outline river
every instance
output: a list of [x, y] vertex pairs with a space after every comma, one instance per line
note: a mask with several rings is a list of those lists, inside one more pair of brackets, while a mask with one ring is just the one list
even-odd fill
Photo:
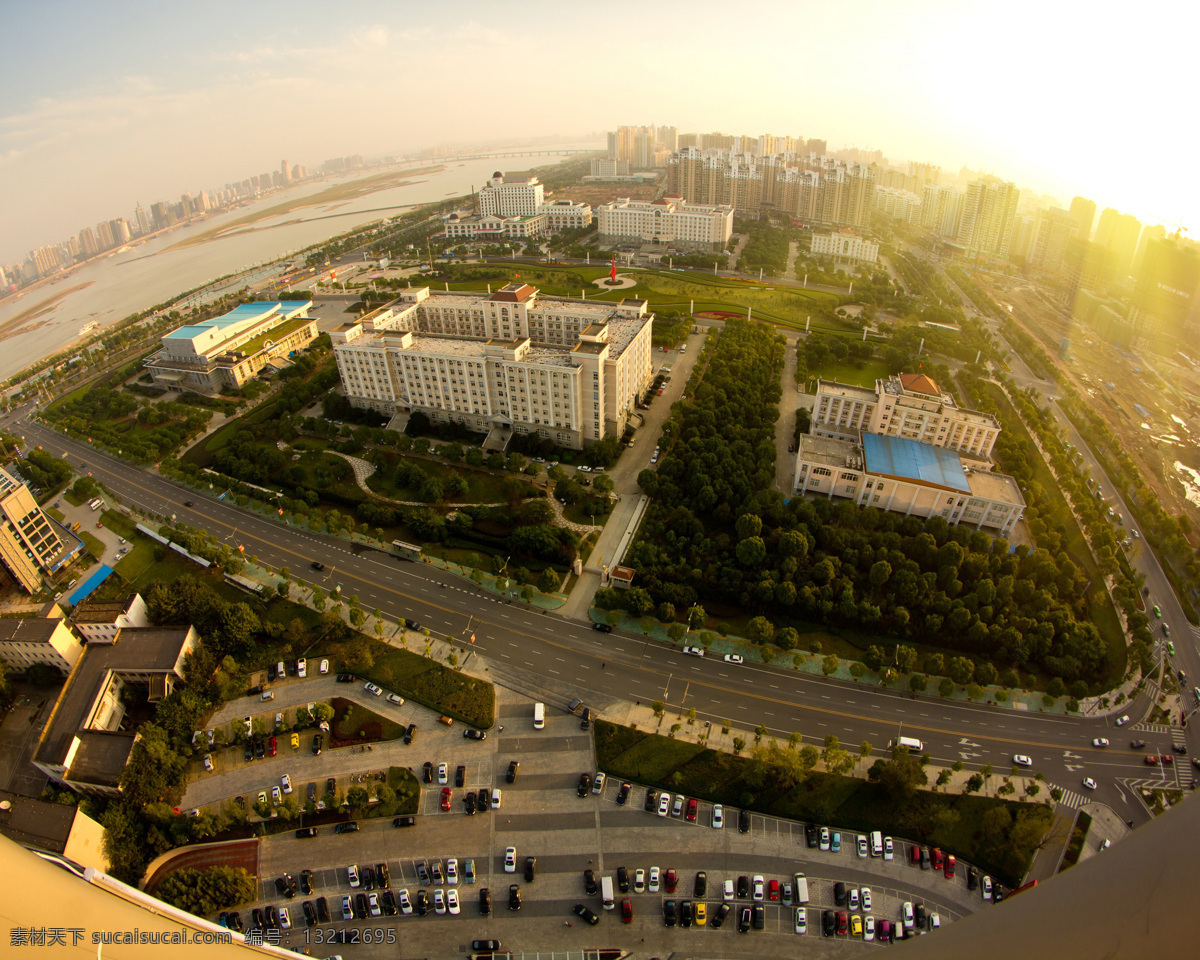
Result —
[[[59, 298], [3, 340], [0, 352], [0, 379], [8, 377], [78, 338], [80, 328], [94, 321], [102, 328], [218, 277], [274, 260], [362, 225], [399, 214], [410, 207], [467, 194], [483, 185], [495, 170], [513, 171], [560, 162], [562, 157], [502, 156], [448, 163], [443, 170], [408, 183], [345, 200], [298, 209], [255, 224], [250, 228], [183, 249], [169, 249], [192, 234], [213, 229], [290, 200], [314, 194], [334, 185], [381, 172], [380, 167], [350, 176], [326, 178], [274, 193], [256, 202], [176, 229], [75, 270], [70, 277], [26, 291], [20, 299], [10, 298], [0, 305], [0, 325], [47, 299]], [[601, 149], [595, 143], [575, 143], [533, 149]]]

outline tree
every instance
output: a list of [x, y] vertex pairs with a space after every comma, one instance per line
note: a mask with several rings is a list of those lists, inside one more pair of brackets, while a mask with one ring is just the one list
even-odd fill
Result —
[[822, 660], [822, 671], [825, 676], [832, 676], [838, 669], [840, 665], [840, 661], [836, 654], [829, 654]]
[[369, 804], [370, 797], [366, 789], [361, 786], [356, 785], [349, 788], [346, 794], [346, 800], [352, 811], [356, 816], [361, 814], [366, 809]]
[[756, 644], [763, 645], [770, 643], [775, 635], [775, 627], [767, 618], [760, 616], [752, 619], [747, 626], [747, 637]]
[[873, 751], [873, 745], [868, 741], [865, 740], [860, 743], [859, 752], [860, 759], [865, 759], [869, 757]]
[[927, 688], [927, 681], [926, 677], [920, 674], [913, 674], [909, 681], [910, 689], [915, 693], [921, 693]]
[[948, 672], [949, 678], [959, 685], [964, 685], [970, 682], [973, 678], [975, 669], [974, 664], [969, 658], [961, 657], [955, 657], [950, 662], [948, 666]]
[[875, 766], [878, 770], [878, 780], [897, 804], [908, 803], [915, 795], [918, 788], [927, 784], [928, 778], [920, 758], [910, 753], [908, 748], [897, 745], [892, 748], [891, 760], [878, 762]]
[[942, 769], [939, 774], [936, 783], [937, 786], [943, 786], [947, 784], [951, 778], [951, 771], [946, 769]]
[[953, 694], [955, 685], [950, 679], [944, 678], [939, 683], [938, 690], [940, 697], [947, 698]]
[[965, 787], [965, 792], [970, 793], [978, 792], [984, 785], [984, 778], [979, 774], [973, 774], [969, 777]]
[[660, 717], [663, 715], [665, 708], [663, 701], [659, 700], [655, 700], [651, 705], [653, 711], [656, 716]]

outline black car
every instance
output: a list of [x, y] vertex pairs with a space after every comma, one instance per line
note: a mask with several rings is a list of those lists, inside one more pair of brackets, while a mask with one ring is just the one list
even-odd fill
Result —
[[356, 678], [351, 674], [340, 673], [336, 677], [336, 681], [339, 683], [354, 683]]
[[629, 875], [626, 867], [622, 865], [617, 870], [617, 879], [620, 892], [627, 893], [630, 887]]
[[592, 716], [591, 707], [584, 707], [580, 723], [580, 728], [584, 730], [590, 729], [590, 723]]
[[255, 907], [252, 911], [254, 926], [259, 929], [265, 929], [267, 925], [264, 912], [262, 909]]
[[357, 919], [365, 919], [369, 917], [369, 909], [367, 897], [365, 893], [358, 893], [355, 898], [355, 911]]
[[460, 765], [456, 767], [455, 782], [455, 786], [460, 788], [465, 785], [466, 771], [465, 765]]
[[320, 755], [322, 751], [323, 741], [323, 736], [320, 734], [316, 734], [313, 739], [311, 749], [312, 756]]
[[376, 867], [375, 872], [378, 884], [381, 889], [387, 887], [390, 881], [390, 871], [386, 863], [379, 863]]
[[744, 906], [739, 909], [738, 932], [742, 934], [748, 933], [751, 928], [753, 912], [750, 906]]
[[840, 907], [846, 905], [848, 892], [847, 885], [843, 882], [839, 881], [834, 884], [834, 890], [835, 904]]
[[967, 884], [968, 890], [975, 890], [978, 885], [978, 875], [975, 869], [971, 867], [968, 867], [967, 874]]
[[359, 824], [353, 820], [349, 822], [339, 823], [335, 825], [335, 834], [341, 834], [359, 831]]
[[926, 925], [927, 916], [925, 907], [923, 903], [918, 903], [914, 905], [915, 922], [917, 929], [924, 929]]
[[227, 921], [229, 928], [239, 932], [244, 932], [244, 925], [239, 913], [236, 911], [231, 911], [228, 916]]
[[594, 631], [605, 633], [612, 633], [612, 627], [605, 623], [593, 622], [592, 627]]
[[476, 729], [468, 728], [463, 730], [463, 737], [469, 739], [480, 741], [486, 740], [486, 733]]
[[310, 895], [312, 892], [312, 884], [311, 884], [313, 873], [311, 869], [305, 869], [301, 871], [299, 882], [300, 886], [300, 892], [305, 895]]
[[187, 500], [182, 504], [186, 507], [192, 507], [194, 504], [194, 502], [190, 500]]
[[371, 866], [367, 865], [361, 869], [360, 873], [361, 881], [363, 889], [369, 891], [374, 889], [375, 885], [375, 871]]
[[736, 889], [736, 895], [738, 899], [746, 899], [749, 895], [749, 878], [745, 875], [741, 875], [737, 878]]
[[279, 921], [277, 908], [273, 905], [268, 905], [266, 909], [266, 922], [268, 926], [278, 929], [279, 927]]
[[647, 790], [644, 802], [644, 810], [647, 812], [654, 812], [657, 804], [657, 798], [656, 791], [652, 789], [647, 789]]
[[260, 740], [254, 742], [254, 749], [255, 759], [263, 759], [265, 756], [265, 744]]
[[254, 746], [248, 741], [244, 746], [244, 758], [246, 762], [250, 762], [254, 760]]
[[740, 833], [747, 833], [750, 829], [750, 812], [742, 808], [739, 812], [738, 828]]
[[587, 773], [580, 774], [579, 783], [577, 787], [577, 795], [580, 797], [586, 797], [590, 793], [591, 787], [591, 775]]
[[315, 907], [312, 901], [305, 900], [302, 905], [302, 908], [305, 920], [306, 926], [314, 926], [317, 922], [317, 915]]
[[528, 856], [525, 861], [524, 876], [526, 882], [533, 882], [536, 874], [536, 857]]
[[415, 738], [415, 734], [417, 730], [417, 725], [411, 722], [408, 726], [404, 735], [404, 743], [407, 745], [411, 745]]
[[471, 950], [478, 952], [494, 952], [501, 949], [501, 942], [497, 940], [476, 940], [471, 942]]
[[805, 828], [806, 846], [811, 849], [816, 849], [819, 845], [819, 830], [815, 824], [808, 824]]
[[486, 787], [481, 787], [478, 791], [476, 803], [477, 809], [481, 812], [485, 812], [490, 809], [489, 792]]
[[822, 933], [824, 937], [833, 937], [836, 932], [836, 917], [834, 911], [825, 909], [822, 913]]
[[1172, 747], [1175, 752], [1181, 754], [1187, 754], [1188, 749], [1186, 744], [1177, 743], [1173, 743]]
[[584, 873], [585, 894], [589, 896], [596, 896], [598, 889], [593, 869], [587, 869]]
[[385, 889], [382, 894], [381, 898], [382, 908], [384, 913], [389, 916], [395, 916], [398, 911], [394, 895], [390, 889]]
[[688, 900], [683, 900], [680, 904], [680, 926], [684, 928], [691, 928], [693, 917], [693, 908], [692, 901]]
[[317, 836], [317, 829], [312, 827], [308, 827], [295, 830], [295, 836], [298, 838], [311, 838]]
[[583, 904], [580, 903], [575, 905], [573, 909], [575, 914], [585, 920], [590, 925], [596, 925], [600, 922], [600, 918], [592, 911]]
[[624, 805], [627, 801], [632, 785], [628, 781], [621, 784], [616, 801], [618, 805]]
[[313, 561], [311, 564], [312, 569], [319, 571], [323, 571], [325, 569], [325, 565], [319, 561]]
[[263, 687], [260, 685], [256, 685], [247, 689], [246, 694], [248, 696], [256, 696], [261, 695], [263, 691]]
[[710, 926], [714, 928], [720, 928], [723, 924], [726, 918], [732, 909], [731, 904], [723, 902], [717, 909], [709, 922]]
[[405, 623], [408, 629], [419, 631], [422, 629], [421, 624], [413, 619], [405, 618]]
[[426, 890], [420, 889], [417, 892], [414, 904], [415, 913], [419, 916], [424, 916], [428, 913], [429, 905]]
[[290, 899], [295, 896], [295, 883], [289, 875], [286, 874], [275, 879], [275, 886], [278, 894]]
[[468, 792], [462, 799], [465, 815], [474, 816], [476, 812], [476, 795], [472, 792]]
[[756, 904], [753, 908], [753, 926], [755, 930], [763, 930], [765, 927], [765, 907], [761, 904]]
[[490, 915], [491, 909], [491, 898], [489, 888], [482, 888], [479, 892], [479, 907], [481, 915], [486, 916]]
[[400, 816], [393, 819], [393, 826], [397, 828], [415, 826], [416, 822], [415, 816]]
[[521, 898], [520, 889], [518, 884], [511, 884], [509, 890], [508, 904], [509, 910], [520, 910], [522, 901]]
[[433, 777], [433, 765], [431, 761], [426, 761], [423, 766], [423, 779], [425, 783], [432, 783]]
[[336, 790], [336, 778], [332, 777], [328, 777], [326, 784], [326, 792], [331, 795], [335, 794]]
[[327, 901], [325, 897], [320, 897], [315, 901], [318, 918], [318, 922], [322, 923], [326, 923], [330, 922], [330, 916]]
[[707, 886], [707, 876], [705, 871], [698, 871], [695, 877], [694, 884], [694, 897], [697, 899], [702, 899], [706, 896]]
[[509, 764], [506, 776], [506, 782], [511, 784], [516, 780], [519, 767], [519, 762], [513, 759]]
[[676, 901], [668, 899], [663, 903], [664, 920], [664, 924], [669, 927], [675, 926], [677, 922], [677, 906]]

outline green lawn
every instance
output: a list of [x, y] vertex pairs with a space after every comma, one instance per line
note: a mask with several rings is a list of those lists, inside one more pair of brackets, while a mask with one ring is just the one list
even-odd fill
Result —
[[888, 378], [890, 371], [886, 364], [879, 358], [857, 364], [832, 361], [816, 369], [809, 369], [809, 379], [815, 381], [815, 377], [846, 384], [874, 388], [876, 380]]
[[332, 701], [335, 713], [331, 728], [335, 740], [360, 743], [384, 741], [399, 739], [404, 735], [406, 727], [355, 703], [336, 696]]
[[1053, 813], [1045, 806], [975, 796], [949, 795], [922, 790], [908, 803], [898, 807], [883, 788], [866, 780], [812, 772], [793, 789], [780, 793], [756, 778], [751, 760], [690, 743], [597, 720], [595, 734], [598, 766], [609, 775], [661, 787], [672, 791], [792, 820], [832, 824], [844, 830], [863, 832], [877, 830], [935, 844], [970, 861], [1009, 886], [1017, 886], [1032, 861], [1034, 851], [1015, 848], [1004, 834], [986, 840], [980, 825], [984, 814], [997, 806], [1005, 806], [1014, 818], [1019, 814], [1043, 818], [1048, 829]]
[[374, 665], [366, 670], [358, 670], [359, 674], [390, 692], [395, 692], [435, 710], [482, 729], [491, 728], [495, 717], [495, 692], [491, 684], [466, 675], [414, 653], [375, 642], [371, 646], [374, 659]]

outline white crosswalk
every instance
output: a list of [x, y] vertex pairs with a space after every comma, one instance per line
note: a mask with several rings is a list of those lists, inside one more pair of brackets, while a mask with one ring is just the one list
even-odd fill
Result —
[[1062, 792], [1062, 796], [1058, 803], [1071, 809], [1079, 809], [1084, 803], [1088, 802], [1089, 798], [1074, 791], [1067, 788], [1057, 787]]

